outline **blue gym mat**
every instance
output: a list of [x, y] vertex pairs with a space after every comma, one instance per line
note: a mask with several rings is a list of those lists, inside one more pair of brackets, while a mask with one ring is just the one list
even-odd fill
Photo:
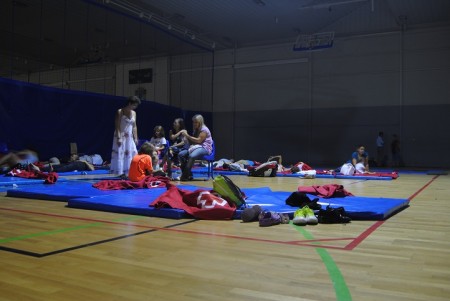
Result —
[[[392, 177], [382, 176], [358, 175], [354, 175], [354, 176], [338, 174], [333, 175], [329, 174], [316, 174], [315, 178], [325, 178], [336, 179], [371, 180], [393, 180]], [[237, 171], [217, 170], [213, 170], [213, 174], [228, 175], [247, 175], [248, 177], [248, 172], [242, 171]], [[200, 174], [207, 173], [207, 168], [203, 167], [197, 167], [192, 169], [192, 174]], [[298, 174], [289, 174], [277, 173], [277, 177], [287, 177], [304, 178]]]
[[[24, 178], [18, 177], [6, 176], [2, 176], [1, 178], [0, 176], [0, 186], [6, 185], [19, 184], [29, 184], [44, 183], [45, 180], [43, 179]], [[57, 182], [59, 182], [61, 180], [58, 178]], [[62, 180], [65, 181], [66, 181], [66, 179]]]
[[[320, 197], [318, 203], [322, 205], [324, 210], [328, 204], [332, 207], [344, 207], [349, 217], [355, 220], [382, 220], [386, 219], [409, 205], [409, 200], [405, 199], [401, 199], [377, 197], [348, 196], [348, 197], [331, 198], [327, 199]], [[249, 206], [258, 205], [265, 209], [281, 213], [288, 213], [292, 219], [294, 213], [297, 208], [285, 204], [285, 201], [292, 192], [272, 191], [270, 188], [264, 187], [265, 188], [242, 189], [248, 197], [246, 201]], [[307, 195], [312, 200], [318, 196]]]
[[109, 170], [105, 169], [95, 169], [97, 170], [89, 171], [77, 171], [63, 172], [59, 172], [58, 175], [62, 176], [81, 175], [96, 175], [109, 174]]
[[[68, 202], [68, 207], [113, 212], [159, 217], [176, 218], [189, 217], [183, 210], [175, 209], [156, 209], [149, 207], [150, 203], [166, 190], [165, 188], [120, 190], [112, 190], [104, 191], [92, 187], [92, 182], [74, 181], [67, 181], [54, 185], [33, 185], [7, 190], [7, 196]], [[319, 203], [325, 206], [329, 204], [333, 207], [343, 206], [351, 218], [355, 220], [383, 220], [395, 213], [408, 206], [409, 201], [405, 199], [382, 198], [372, 197], [347, 197], [343, 198], [320, 199]], [[247, 202], [250, 206], [258, 204], [265, 209], [283, 213], [288, 213], [291, 217], [297, 208], [286, 205], [284, 200], [292, 193], [284, 191], [273, 191], [268, 187], [250, 188], [242, 189], [248, 197]], [[178, 187], [192, 191], [203, 187], [187, 185], [179, 185]], [[242, 211], [237, 209], [234, 218], [239, 219]], [[310, 196], [311, 200], [316, 197]]]
[[[0, 192], [4, 192], [13, 187], [15, 188], [20, 187], [23, 185], [28, 185], [51, 186], [56, 184], [44, 184], [45, 179], [33, 179], [16, 177], [6, 176], [0, 176]], [[68, 180], [62, 178], [58, 178], [57, 182], [64, 182]]]

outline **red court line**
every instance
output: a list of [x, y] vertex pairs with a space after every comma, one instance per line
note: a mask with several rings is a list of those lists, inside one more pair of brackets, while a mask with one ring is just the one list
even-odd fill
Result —
[[[341, 247], [309, 244], [309, 243], [319, 241], [344, 240], [349, 240], [349, 238], [341, 238], [331, 239], [315, 240], [293, 241], [279, 241], [275, 240], [245, 237], [240, 236], [197, 231], [190, 230], [174, 229], [149, 226], [118, 222], [87, 218], [69, 216], [23, 210], [6, 208], [0, 207], [0, 210], [5, 210], [9, 211], [41, 215], [53, 217], [80, 220], [94, 222], [100, 222], [110, 224], [132, 226], [140, 228], [152, 229], [164, 231], [169, 231], [199, 235], [203, 235], [217, 237], [230, 238], [242, 240], [263, 242], [292, 245], [298, 245], [314, 247], [347, 250], [352, 250], [360, 244], [365, 239], [386, 221], [378, 221], [376, 222], [347, 245], [345, 247]], [[407, 199], [410, 201], [431, 184], [439, 175], [434, 177], [426, 184], [411, 196]]]
[[[364, 240], [382, 225], [387, 220], [382, 220], [384, 221], [378, 221], [376, 222], [346, 246], [343, 248], [346, 250], [352, 250], [355, 248]], [[429, 186], [435, 179], [439, 177], [439, 175], [436, 175], [427, 183], [407, 199], [410, 201]]]
[[140, 225], [127, 223], [110, 221], [78, 217], [68, 216], [63, 215], [39, 212], [16, 209], [6, 208], [0, 207], [0, 210], [10, 211], [31, 214], [42, 215], [51, 217], [72, 219], [86, 221], [95, 222], [99, 222], [109, 224], [131, 226], [140, 228], [153, 229], [157, 230], [199, 235], [228, 238], [250, 241], [264, 242], [271, 243], [290, 245], [298, 245], [314, 247], [338, 249], [344, 249], [344, 247], [340, 247], [321, 245], [309, 244], [313, 242], [343, 240], [350, 240], [354, 238], [340, 238], [318, 239], [309, 240], [293, 241], [283, 241], [267, 239], [256, 238], [239, 236], [236, 235], [220, 234], [199, 231], [157, 227], [153, 226]]

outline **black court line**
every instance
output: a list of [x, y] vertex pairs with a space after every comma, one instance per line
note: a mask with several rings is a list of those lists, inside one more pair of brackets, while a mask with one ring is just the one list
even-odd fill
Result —
[[[143, 231], [129, 234], [98, 241], [93, 242], [72, 247], [66, 248], [45, 253], [37, 253], [29, 251], [18, 249], [0, 246], [0, 251], [5, 251], [18, 254], [23, 255], [29, 256], [37, 258], [41, 258], [62, 253], [93, 246], [114, 241], [131, 237], [144, 234], [154, 232], [159, 230], [157, 229], [151, 229], [149, 230]], [[173, 228], [179, 226], [191, 223], [198, 221], [199, 220], [190, 220], [184, 222], [173, 224], [161, 228], [164, 229]]]

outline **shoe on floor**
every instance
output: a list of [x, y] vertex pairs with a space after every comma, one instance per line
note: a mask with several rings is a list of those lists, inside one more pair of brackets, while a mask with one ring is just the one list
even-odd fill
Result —
[[306, 220], [306, 223], [310, 225], [316, 225], [318, 224], [318, 220], [314, 213], [312, 209], [311, 210], [308, 206], [304, 206], [302, 209], [304, 215]]
[[280, 214], [281, 220], [281, 224], [289, 224], [290, 220], [289, 215], [285, 213], [284, 214], [282, 213]]
[[293, 220], [293, 224], [303, 226], [307, 224], [307, 220], [304, 212], [302, 208], [298, 208], [294, 213], [294, 216], [292, 222]]
[[265, 210], [260, 213], [258, 218], [259, 220], [259, 226], [262, 227], [266, 227], [279, 224], [281, 223], [281, 218], [279, 214], [277, 213]]
[[319, 210], [318, 218], [318, 222], [321, 223], [327, 224], [338, 223], [347, 223], [351, 222], [351, 218], [347, 216], [347, 215], [344, 208], [343, 207], [333, 208], [328, 205], [326, 209], [324, 211], [323, 209]]

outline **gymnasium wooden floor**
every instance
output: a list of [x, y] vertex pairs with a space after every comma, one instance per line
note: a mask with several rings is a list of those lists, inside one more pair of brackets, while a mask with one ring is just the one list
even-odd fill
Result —
[[[278, 301], [303, 300], [408, 300], [450, 300], [450, 177], [419, 174], [403, 174], [395, 181], [363, 181], [324, 179], [304, 180], [292, 178], [251, 178], [243, 176], [230, 177], [241, 187], [257, 187], [268, 186], [275, 190], [294, 191], [300, 185], [318, 185], [338, 183], [354, 194], [360, 196], [407, 198], [411, 200], [410, 207], [385, 221], [354, 221], [347, 225], [338, 224], [297, 227], [289, 224], [260, 228], [257, 223], [242, 223], [238, 221], [173, 220], [64, 208], [65, 203], [5, 197], [5, 193], [0, 193], [0, 263], [0, 300], [175, 300], [274, 300]], [[211, 182], [194, 183], [211, 187]]]

